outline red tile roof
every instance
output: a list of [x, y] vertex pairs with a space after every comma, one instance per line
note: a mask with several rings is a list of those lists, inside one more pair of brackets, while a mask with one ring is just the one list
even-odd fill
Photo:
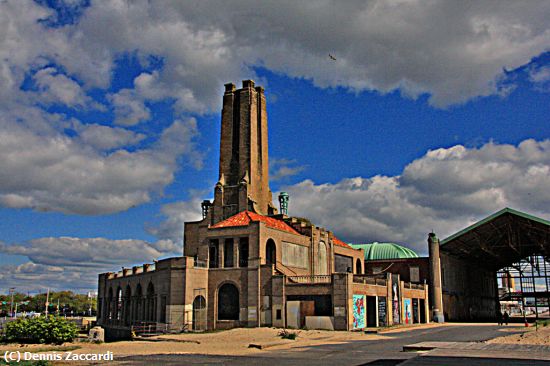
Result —
[[337, 246], [353, 249], [351, 246], [341, 240], [336, 237], [333, 237], [333, 244]]
[[287, 224], [283, 221], [270, 217], [262, 215], [249, 211], [243, 211], [235, 215], [215, 224], [210, 228], [220, 228], [231, 227], [248, 226], [252, 222], [257, 222], [259, 221], [265, 223], [269, 227], [288, 232], [295, 234], [300, 235], [296, 230]]

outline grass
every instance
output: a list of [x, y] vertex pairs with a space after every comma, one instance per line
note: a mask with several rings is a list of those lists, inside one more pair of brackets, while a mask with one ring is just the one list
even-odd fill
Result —
[[545, 319], [547, 320], [539, 320], [535, 323], [537, 323], [537, 326], [542, 327], [550, 326], [550, 319]]
[[292, 332], [285, 329], [279, 332], [278, 335], [279, 336], [283, 339], [287, 339], [294, 340], [297, 338], [298, 334], [298, 332]]
[[[31, 347], [27, 347], [16, 350], [27, 352], [36, 353], [45, 352], [56, 351], [63, 352], [75, 350], [82, 348], [79, 346], [74, 345], [70, 346], [55, 346], [35, 347], [37, 348]], [[0, 365], [2, 365], [1, 362]], [[3, 352], [6, 350], [2, 351]]]

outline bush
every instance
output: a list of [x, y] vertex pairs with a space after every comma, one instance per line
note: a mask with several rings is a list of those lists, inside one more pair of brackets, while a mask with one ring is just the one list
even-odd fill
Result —
[[46, 343], [61, 344], [65, 342], [71, 342], [78, 334], [78, 329], [75, 324], [60, 317], [48, 316], [50, 317], [20, 318], [15, 321], [7, 323], [4, 337], [6, 342], [35, 343], [45, 344]]
[[286, 339], [295, 340], [298, 335], [298, 332], [291, 332], [285, 329], [283, 330], [281, 330], [278, 334], [282, 339]]

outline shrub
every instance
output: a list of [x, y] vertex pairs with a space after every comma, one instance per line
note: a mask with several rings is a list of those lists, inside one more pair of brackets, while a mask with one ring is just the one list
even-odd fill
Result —
[[78, 334], [78, 329], [75, 324], [60, 317], [48, 316], [50, 317], [20, 318], [15, 321], [7, 323], [4, 337], [7, 342], [34, 343], [49, 343], [60, 344], [72, 341]]
[[282, 339], [286, 339], [295, 340], [298, 335], [298, 332], [291, 332], [285, 329], [283, 330], [281, 330], [278, 334]]

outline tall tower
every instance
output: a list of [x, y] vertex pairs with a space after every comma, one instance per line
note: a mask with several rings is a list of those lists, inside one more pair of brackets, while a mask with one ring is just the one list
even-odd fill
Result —
[[234, 84], [226, 84], [223, 99], [220, 148], [219, 173], [219, 178], [215, 188], [214, 202], [211, 212], [211, 223], [214, 224], [241, 211], [250, 210], [263, 215], [269, 215], [277, 212], [272, 203], [272, 195], [269, 188], [268, 165], [268, 140], [266, 102], [263, 88], [259, 86], [255, 87], [254, 80], [244, 80], [242, 88], [237, 90]]

